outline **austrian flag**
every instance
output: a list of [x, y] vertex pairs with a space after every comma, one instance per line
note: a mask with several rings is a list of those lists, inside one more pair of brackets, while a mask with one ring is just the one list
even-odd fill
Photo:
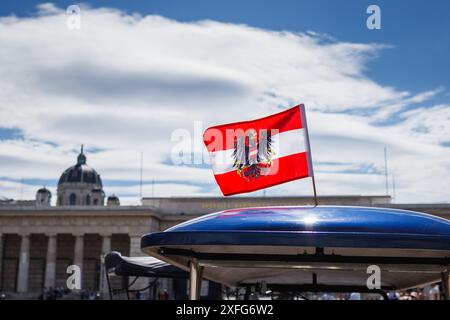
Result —
[[313, 177], [312, 164], [310, 152], [304, 105], [299, 105], [288, 110], [256, 120], [232, 123], [212, 127], [207, 129], [204, 134], [204, 142], [210, 155], [214, 176], [224, 196], [254, 191], [290, 181], [307, 177]]

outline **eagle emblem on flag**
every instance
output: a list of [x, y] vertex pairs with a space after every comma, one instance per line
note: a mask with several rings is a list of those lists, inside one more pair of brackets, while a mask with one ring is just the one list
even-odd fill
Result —
[[263, 173], [264, 169], [269, 169], [272, 165], [274, 153], [272, 147], [272, 137], [270, 131], [262, 129], [258, 135], [255, 129], [250, 129], [244, 134], [239, 136], [235, 139], [233, 155], [234, 161], [233, 165], [237, 170], [237, 174], [248, 181], [259, 178]]

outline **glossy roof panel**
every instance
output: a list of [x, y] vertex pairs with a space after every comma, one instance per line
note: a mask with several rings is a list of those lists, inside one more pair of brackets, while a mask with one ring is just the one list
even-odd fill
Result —
[[142, 246], [179, 245], [260, 245], [336, 247], [398, 248], [450, 250], [450, 221], [428, 214], [410, 211], [385, 208], [358, 207], [322, 206], [314, 207], [303, 206], [299, 207], [280, 207], [248, 208], [224, 211], [203, 216], [172, 227], [164, 232], [149, 234], [142, 239]]

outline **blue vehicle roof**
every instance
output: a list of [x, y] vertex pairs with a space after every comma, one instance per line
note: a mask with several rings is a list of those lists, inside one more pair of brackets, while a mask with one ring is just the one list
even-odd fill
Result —
[[244, 245], [297, 246], [328, 247], [371, 248], [428, 249], [437, 250], [450, 250], [450, 221], [428, 214], [411, 211], [386, 208], [363, 207], [325, 206], [295, 206], [291, 207], [274, 207], [246, 208], [223, 211], [203, 216], [175, 226], [165, 231], [146, 235], [141, 239], [141, 247], [173, 245], [231, 245], [235, 246]]

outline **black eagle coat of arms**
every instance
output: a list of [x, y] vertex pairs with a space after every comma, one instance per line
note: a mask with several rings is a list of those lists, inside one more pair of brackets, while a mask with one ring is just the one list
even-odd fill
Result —
[[263, 175], [265, 170], [270, 170], [273, 161], [272, 158], [274, 154], [272, 147], [272, 136], [270, 131], [266, 130], [262, 130], [257, 134], [256, 130], [248, 130], [246, 134], [236, 137], [234, 144], [234, 153], [233, 151], [234, 162], [233, 166], [237, 169], [237, 174], [239, 175], [248, 181], [256, 179]]

